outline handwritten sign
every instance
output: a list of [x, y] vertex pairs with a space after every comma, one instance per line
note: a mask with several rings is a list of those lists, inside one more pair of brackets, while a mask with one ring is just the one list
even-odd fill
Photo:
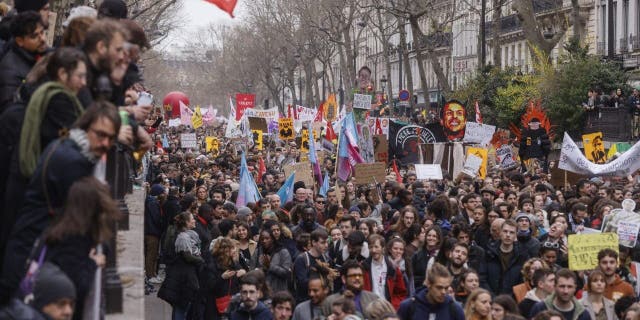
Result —
[[486, 176], [488, 161], [488, 150], [486, 149], [474, 147], [470, 147], [468, 148], [467, 149], [467, 155], [474, 155], [482, 159], [482, 162], [477, 173], [477, 174], [480, 178], [484, 179]]
[[496, 129], [496, 127], [491, 125], [481, 124], [474, 122], [466, 122], [466, 126], [465, 133], [463, 140], [465, 142], [473, 143], [477, 143], [483, 145], [487, 145], [492, 139]]
[[294, 133], [293, 123], [293, 119], [291, 118], [282, 118], [278, 120], [278, 126], [279, 138], [282, 140], [291, 140], [295, 138]]
[[617, 232], [619, 239], [620, 244], [627, 247], [634, 248], [638, 237], [638, 233], [640, 232], [640, 223], [635, 222], [631, 222], [619, 221]]
[[594, 233], [590, 234], [584, 234], [568, 235], [568, 253], [569, 269], [574, 271], [591, 270], [597, 266], [598, 262], [597, 256], [600, 251], [608, 248], [618, 252], [618, 235], [614, 233]]
[[424, 180], [428, 179], [433, 180], [443, 180], [442, 169], [439, 164], [415, 164], [415, 168], [417, 179]]
[[313, 187], [314, 183], [311, 166], [310, 163], [305, 161], [305, 162], [296, 163], [292, 165], [288, 165], [284, 167], [285, 175], [288, 177], [295, 170], [295, 181], [304, 181], [305, 187], [309, 188]]
[[513, 167], [517, 165], [516, 161], [514, 160], [512, 147], [508, 145], [502, 145], [501, 147], [496, 150], [496, 157], [499, 165], [501, 169], [508, 169]]
[[176, 118], [174, 119], [170, 119], [168, 123], [168, 126], [171, 127], [177, 127], [181, 125], [181, 120], [180, 118]]
[[469, 155], [468, 155], [464, 164], [462, 172], [472, 177], [476, 177], [477, 176], [479, 171], [482, 164], [482, 158], [472, 154], [471, 154]]
[[181, 147], [184, 148], [191, 149], [195, 149], [199, 146], [197, 146], [197, 141], [196, 134], [194, 133], [184, 133], [182, 134], [181, 135]]
[[386, 164], [383, 162], [378, 162], [374, 163], [361, 163], [355, 165], [355, 178], [358, 185], [373, 183], [377, 182], [381, 183], [385, 181], [386, 173]]
[[[248, 117], [249, 122], [251, 130], [259, 130], [263, 132], [268, 132], [268, 128], [266, 119], [265, 118], [253, 117]], [[247, 109], [250, 110], [252, 109]]]
[[370, 110], [371, 108], [372, 95], [355, 94], [354, 95], [353, 108], [358, 109], [363, 109]]
[[254, 109], [248, 109], [244, 110], [244, 114], [248, 117], [253, 117], [262, 118], [266, 119], [273, 120], [278, 118], [278, 111], [277, 107], [274, 107], [274, 108], [263, 110], [252, 108]]

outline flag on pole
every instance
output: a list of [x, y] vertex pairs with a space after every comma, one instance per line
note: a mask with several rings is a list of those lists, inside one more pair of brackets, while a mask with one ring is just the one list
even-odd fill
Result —
[[277, 193], [280, 198], [281, 202], [281, 207], [282, 207], [288, 202], [293, 200], [293, 196], [294, 192], [293, 191], [294, 183], [295, 171], [290, 174], [290, 175], [285, 182], [278, 191]]
[[192, 125], [192, 123], [191, 118], [193, 113], [189, 108], [189, 107], [185, 105], [182, 101], [180, 101], [180, 105], [181, 123], [183, 125]]
[[329, 189], [329, 182], [330, 178], [329, 177], [328, 172], [325, 171], [325, 176], [324, 174], [323, 182], [319, 191], [319, 194], [326, 198], [327, 197], [327, 193]]
[[349, 112], [342, 121], [340, 137], [339, 138], [337, 169], [338, 173], [338, 178], [343, 181], [348, 180], [349, 175], [353, 173], [354, 165], [358, 163], [363, 163], [364, 161], [359, 152], [357, 145], [357, 132], [355, 128], [355, 121], [353, 117], [353, 113]]
[[475, 112], [476, 122], [480, 124], [484, 123], [483, 122], [482, 116], [477, 99], [475, 102]]
[[309, 139], [308, 137], [309, 144], [308, 157], [312, 167], [314, 175], [318, 183], [318, 185], [322, 185], [323, 183], [322, 173], [317, 159], [316, 152], [314, 134], [313, 136], [312, 122], [309, 122], [309, 126], [308, 130]]
[[395, 158], [392, 162], [393, 164], [392, 168], [396, 176], [396, 181], [399, 183], [403, 183], [403, 181], [402, 176], [401, 176], [396, 163], [397, 161]]
[[324, 109], [324, 103], [321, 103], [316, 113], [315, 117], [314, 122], [321, 122], [323, 121]]
[[262, 183], [262, 177], [267, 171], [265, 163], [262, 157], [260, 157], [259, 160], [259, 164], [257, 180], [258, 183]]
[[205, 0], [205, 1], [213, 4], [220, 8], [222, 10], [228, 13], [231, 17], [232, 18], [234, 18], [233, 12], [237, 3], [237, 0]]
[[236, 206], [245, 206], [249, 202], [257, 202], [261, 197], [254, 180], [248, 168], [244, 151], [242, 154], [241, 161], [240, 174], [239, 185], [240, 185], [236, 202]]

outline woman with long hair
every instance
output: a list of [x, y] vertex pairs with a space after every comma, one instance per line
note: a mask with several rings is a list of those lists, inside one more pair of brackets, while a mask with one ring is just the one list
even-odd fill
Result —
[[475, 270], [469, 269], [463, 273], [460, 278], [460, 281], [456, 289], [455, 296], [456, 301], [461, 302], [459, 303], [465, 304], [467, 300], [471, 293], [480, 287], [480, 281], [479, 274]]
[[441, 229], [437, 226], [433, 226], [433, 227], [425, 231], [426, 233], [424, 245], [419, 250], [412, 258], [412, 268], [414, 276], [414, 284], [416, 289], [423, 286], [426, 275], [427, 266], [429, 265], [429, 261], [436, 256], [443, 242], [443, 239]]
[[259, 239], [258, 260], [258, 266], [262, 268], [266, 275], [266, 281], [271, 291], [275, 292], [288, 290], [288, 282], [291, 277], [292, 263], [292, 259], [288, 250], [282, 246], [280, 242], [277, 242], [271, 230], [261, 230]]
[[417, 209], [414, 207], [409, 205], [404, 207], [400, 210], [399, 217], [395, 224], [390, 227], [389, 231], [386, 236], [387, 239], [391, 238], [391, 236], [395, 235], [402, 236], [411, 225], [419, 223], [419, 218]]
[[395, 267], [399, 268], [403, 275], [404, 280], [408, 291], [408, 296], [412, 296], [415, 291], [413, 280], [412, 270], [411, 269], [410, 258], [406, 256], [405, 242], [401, 239], [397, 237], [394, 237], [387, 243], [386, 252], [387, 255]]
[[257, 254], [256, 256], [257, 243], [251, 239], [251, 233], [249, 225], [245, 222], [241, 222], [237, 224], [237, 229], [236, 236], [237, 244], [236, 242], [238, 253], [240, 266], [247, 271], [253, 270], [256, 266], [257, 262]]
[[493, 320], [501, 320], [506, 319], [507, 316], [513, 315], [517, 315], [520, 313], [517, 305], [515, 300], [509, 295], [503, 294], [498, 296], [494, 298], [491, 309]]
[[200, 292], [204, 299], [204, 319], [219, 319], [226, 314], [228, 310], [219, 310], [218, 306], [221, 300], [228, 296], [232, 296], [238, 292], [238, 287], [239, 278], [247, 272], [237, 264], [234, 258], [237, 254], [237, 250], [236, 245], [233, 240], [226, 238], [220, 238], [215, 242], [211, 251], [213, 259], [209, 261], [200, 274]]
[[470, 320], [492, 320], [491, 309], [491, 302], [492, 298], [490, 292], [484, 289], [475, 289], [469, 296], [464, 309], [465, 319]]
[[426, 235], [425, 229], [418, 224], [414, 224], [401, 236], [405, 243], [405, 256], [407, 256], [410, 260], [416, 252], [423, 246], [425, 241]]
[[196, 197], [197, 205], [198, 207], [202, 205], [203, 203], [207, 203], [209, 199], [208, 198], [208, 191], [206, 186], [204, 185], [200, 185], [202, 186], [197, 187], [196, 192]]
[[44, 243], [47, 247], [46, 260], [55, 264], [71, 279], [76, 288], [76, 306], [73, 319], [82, 319], [85, 299], [91, 289], [96, 269], [104, 267], [106, 260], [105, 255], [97, 252], [96, 247], [110, 240], [113, 235], [110, 226], [120, 215], [118, 207], [106, 185], [102, 183], [93, 177], [86, 177], [74, 182], [69, 191], [64, 212], [50, 227], [43, 235]]
[[586, 290], [588, 294], [580, 300], [581, 302], [590, 315], [591, 319], [595, 319], [618, 320], [614, 309], [614, 302], [608, 299], [603, 296], [606, 286], [606, 278], [603, 272], [599, 270], [594, 270], [589, 275]]

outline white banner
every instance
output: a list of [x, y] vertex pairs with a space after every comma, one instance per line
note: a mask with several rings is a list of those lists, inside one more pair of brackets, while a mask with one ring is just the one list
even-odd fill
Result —
[[371, 109], [371, 105], [372, 97], [371, 95], [355, 94], [354, 93], [353, 108], [370, 110]]
[[314, 109], [301, 106], [297, 105], [296, 108], [297, 120], [304, 122], [314, 121], [317, 111]]
[[496, 155], [498, 163], [501, 169], [507, 169], [517, 165], [516, 161], [514, 160], [512, 147], [508, 145], [502, 145], [501, 147], [496, 150]]
[[197, 141], [196, 134], [194, 133], [184, 133], [182, 134], [181, 135], [181, 147], [184, 148], [193, 149], [197, 149]]
[[640, 169], [640, 143], [637, 143], [615, 160], [605, 164], [596, 164], [588, 161], [584, 155], [569, 135], [565, 131], [562, 148], [558, 166], [561, 169], [584, 175], [593, 176], [603, 175], [626, 176], [631, 174]]
[[481, 124], [474, 122], [466, 122], [465, 134], [463, 141], [471, 143], [477, 143], [483, 145], [487, 145], [491, 140], [495, 132], [496, 127], [491, 125]]
[[263, 110], [252, 108], [247, 109], [244, 111], [244, 115], [248, 117], [254, 117], [277, 120], [278, 118], [278, 111], [277, 107], [276, 107], [268, 109], [264, 110]]
[[170, 119], [168, 125], [170, 127], [177, 127], [181, 125], [181, 120], [180, 118], [176, 118], [174, 119]]
[[462, 172], [472, 177], [476, 177], [477, 176], [483, 161], [483, 159], [473, 154], [469, 154], [466, 159]]
[[423, 180], [427, 179], [436, 180], [443, 180], [442, 169], [439, 164], [415, 164], [415, 168], [417, 179]]

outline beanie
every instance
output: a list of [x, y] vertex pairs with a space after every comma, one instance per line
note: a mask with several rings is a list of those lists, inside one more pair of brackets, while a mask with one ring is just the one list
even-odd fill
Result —
[[39, 269], [35, 278], [34, 293], [34, 299], [31, 304], [36, 309], [40, 310], [45, 306], [64, 298], [75, 300], [76, 298], [76, 290], [74, 285], [67, 275], [63, 272], [55, 265], [49, 262], [45, 262]]
[[125, 2], [121, 0], [104, 0], [100, 5], [98, 9], [98, 13], [99, 17], [104, 17], [116, 19], [127, 19], [127, 7]]
[[165, 188], [161, 185], [159, 184], [155, 184], [151, 187], [150, 191], [150, 195], [153, 196], [158, 196], [164, 193], [165, 192]]
[[42, 9], [45, 5], [49, 3], [49, 1], [47, 0], [16, 0], [15, 3], [15, 8], [18, 13], [24, 12], [27, 11], [38, 11]]

